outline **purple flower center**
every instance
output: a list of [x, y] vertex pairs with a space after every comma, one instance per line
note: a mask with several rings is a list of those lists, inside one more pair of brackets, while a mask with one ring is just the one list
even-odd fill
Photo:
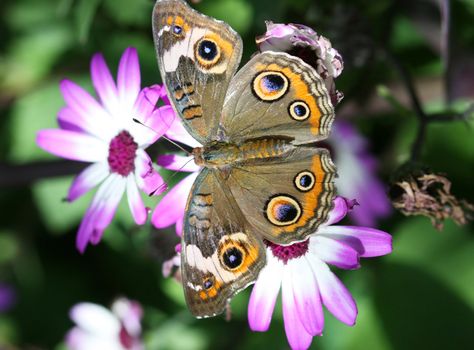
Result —
[[128, 176], [135, 168], [134, 162], [138, 146], [131, 135], [128, 131], [124, 130], [112, 139], [109, 145], [109, 154], [107, 159], [111, 172], [117, 173], [123, 176]]
[[296, 243], [286, 246], [279, 245], [266, 240], [264, 241], [267, 246], [271, 249], [274, 256], [281, 260], [285, 265], [288, 261], [288, 260], [300, 257], [307, 253], [309, 244], [309, 239], [305, 240], [306, 241]]

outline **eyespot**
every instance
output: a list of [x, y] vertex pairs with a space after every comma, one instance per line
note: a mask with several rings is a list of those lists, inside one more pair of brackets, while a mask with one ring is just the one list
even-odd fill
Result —
[[236, 246], [232, 246], [226, 249], [225, 249], [221, 255], [221, 260], [224, 265], [230, 270], [234, 270], [240, 267], [242, 264], [244, 260], [244, 254], [243, 250]]
[[264, 101], [274, 101], [280, 99], [289, 89], [289, 81], [287, 77], [282, 73], [278, 71], [265, 71], [258, 74], [254, 79], [252, 85], [252, 90], [256, 96], [258, 98]]
[[310, 109], [308, 105], [305, 102], [301, 101], [293, 101], [295, 102], [291, 103], [288, 109], [290, 116], [294, 119], [298, 121], [303, 121], [309, 118], [310, 114]]
[[203, 285], [204, 289], [208, 290], [209, 289], [214, 285], [214, 281], [213, 278], [207, 278], [203, 281]]
[[217, 63], [221, 55], [220, 48], [214, 40], [209, 38], [204, 37], [198, 41], [195, 46], [195, 57], [199, 64], [205, 68], [209, 68]]
[[264, 209], [265, 216], [273, 225], [280, 226], [285, 226], [290, 225], [296, 222], [300, 217], [302, 213], [301, 207], [299, 203], [293, 198], [287, 195], [275, 195], [268, 201]]
[[177, 36], [182, 36], [183, 32], [183, 28], [180, 26], [176, 24], [175, 23], [172, 27], [172, 33]]
[[306, 192], [310, 190], [314, 187], [315, 181], [315, 177], [313, 173], [307, 170], [305, 170], [300, 172], [296, 175], [294, 179], [294, 183], [298, 190], [303, 191], [301, 192]]

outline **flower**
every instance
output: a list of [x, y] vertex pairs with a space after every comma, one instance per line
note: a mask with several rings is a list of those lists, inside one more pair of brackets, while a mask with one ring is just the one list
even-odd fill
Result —
[[8, 311], [13, 305], [15, 302], [15, 298], [16, 300], [14, 289], [9, 286], [5, 284], [1, 283], [0, 284], [0, 313]]
[[[163, 180], [153, 168], [151, 160], [144, 149], [154, 142], [164, 133], [174, 117], [171, 105], [154, 108], [159, 98], [165, 96], [166, 92], [161, 86], [156, 85], [140, 90], [140, 71], [137, 52], [134, 48], [127, 48], [122, 56], [119, 65], [116, 85], [101, 53], [95, 54], [91, 62], [91, 71], [92, 81], [100, 102], [76, 84], [69, 80], [63, 80], [59, 85], [67, 105], [59, 111], [58, 118], [59, 129], [41, 130], [37, 136], [37, 144], [45, 150], [60, 157], [83, 162], [92, 162], [74, 180], [67, 195], [66, 201], [75, 200], [96, 186], [100, 185], [79, 227], [76, 243], [78, 250], [83, 253], [89, 242], [96, 244], [100, 241], [104, 230], [110, 224], [122, 196], [126, 192], [131, 213], [137, 225], [145, 223], [148, 214], [139, 192], [139, 188], [148, 193], [159, 194], [165, 189]], [[133, 118], [148, 126], [137, 124]]]
[[[200, 167], [195, 164], [193, 156], [183, 156], [172, 154], [158, 156], [157, 164], [167, 169], [176, 171], [189, 172], [191, 173], [174, 186], [160, 201], [153, 212], [151, 220], [155, 227], [160, 228], [164, 228], [175, 224], [177, 236], [182, 235], [184, 217], [186, 202], [192, 186], [198, 174]], [[168, 129], [165, 134], [169, 139], [180, 142], [191, 147], [198, 147], [203, 146], [193, 138], [184, 127], [180, 119], [176, 118]], [[166, 215], [161, 214], [166, 213]]]
[[329, 40], [316, 32], [311, 28], [301, 24], [276, 24], [269, 21], [266, 22], [267, 30], [265, 34], [256, 38], [256, 42], [260, 52], [269, 51], [286, 52], [301, 59], [313, 67], [324, 80], [332, 101], [335, 106], [343, 99], [343, 94], [336, 90], [334, 81], [342, 72], [344, 65], [342, 57], [337, 50], [333, 48]]
[[141, 333], [141, 326], [140, 322], [143, 315], [142, 309], [139, 303], [121, 297], [112, 304], [111, 311], [100, 305], [85, 302], [75, 305], [70, 311], [70, 317], [76, 325], [66, 336], [66, 342], [69, 350], [88, 350], [92, 349], [113, 350], [140, 350], [144, 348], [140, 339]]
[[320, 226], [317, 231], [305, 241], [286, 246], [280, 246], [267, 241], [267, 264], [260, 273], [251, 294], [248, 309], [248, 317], [250, 328], [255, 331], [264, 331], [268, 330], [276, 300], [281, 287], [282, 295], [283, 317], [287, 338], [292, 349], [305, 349], [309, 347], [313, 337], [322, 334], [324, 326], [323, 305], [339, 320], [348, 325], [354, 325], [357, 317], [357, 306], [350, 293], [342, 283], [330, 270], [327, 263], [342, 269], [358, 269], [360, 257], [373, 257], [388, 254], [392, 251], [391, 236], [387, 233], [376, 229], [365, 227], [333, 225], [344, 217], [355, 203], [338, 196], [334, 201], [334, 208], [330, 213], [328, 221]]
[[390, 202], [386, 193], [385, 187], [376, 174], [376, 170], [377, 164], [375, 159], [368, 151], [367, 139], [366, 141], [349, 122], [339, 121], [333, 124], [333, 131], [328, 141], [328, 143], [334, 155], [339, 177], [335, 181], [339, 194], [348, 198], [356, 198], [360, 206], [349, 214], [355, 223], [366, 226], [374, 226], [378, 218], [382, 218], [388, 216], [391, 211]]

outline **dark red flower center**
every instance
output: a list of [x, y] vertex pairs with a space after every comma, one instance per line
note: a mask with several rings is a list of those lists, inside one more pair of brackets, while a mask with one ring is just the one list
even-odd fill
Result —
[[107, 159], [111, 172], [117, 173], [123, 176], [128, 176], [135, 168], [134, 162], [138, 146], [131, 135], [128, 131], [124, 130], [112, 139], [109, 145], [109, 154]]
[[282, 261], [286, 264], [288, 260], [300, 257], [307, 253], [309, 244], [309, 239], [305, 240], [306, 241], [296, 243], [286, 246], [279, 245], [266, 240], [264, 241], [267, 246], [272, 250], [273, 255]]

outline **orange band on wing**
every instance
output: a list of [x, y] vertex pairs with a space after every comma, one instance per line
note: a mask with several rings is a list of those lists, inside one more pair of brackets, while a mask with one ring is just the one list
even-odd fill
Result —
[[[320, 195], [323, 191], [325, 172], [322, 166], [322, 160], [320, 155], [314, 155], [312, 161], [311, 172], [315, 175], [317, 179], [322, 179], [316, 182], [311, 190], [304, 195], [303, 200], [300, 204], [302, 208], [302, 213], [299, 218], [298, 221], [293, 224], [283, 227], [277, 227], [272, 230], [275, 235], [280, 235], [295, 232], [299, 228], [305, 226], [307, 222], [315, 217], [315, 212], [318, 207], [320, 203], [319, 199]], [[319, 176], [321, 173], [323, 176]]]
[[294, 99], [303, 101], [307, 104], [310, 109], [310, 115], [309, 120], [311, 133], [315, 135], [319, 134], [320, 130], [321, 111], [316, 102], [316, 98], [315, 98], [310, 90], [308, 85], [299, 74], [294, 72], [291, 68], [287, 67], [283, 67], [277, 64], [273, 63], [269, 65], [260, 64], [256, 66], [257, 71], [269, 70], [274, 71], [279, 71], [283, 73], [290, 81], [290, 85], [294, 92]]

